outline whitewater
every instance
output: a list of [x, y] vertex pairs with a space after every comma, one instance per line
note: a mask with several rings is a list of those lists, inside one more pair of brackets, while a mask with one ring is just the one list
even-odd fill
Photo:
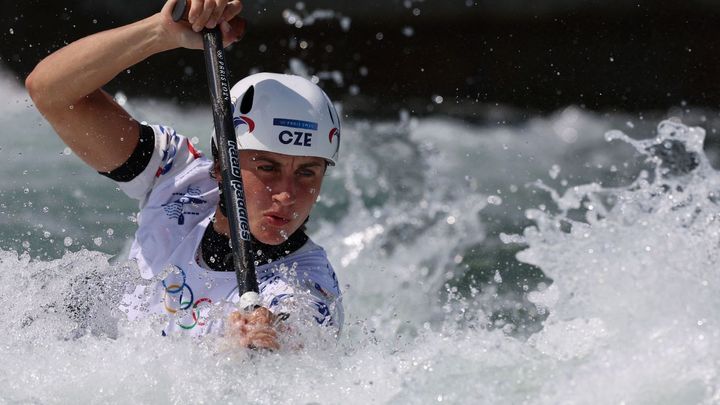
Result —
[[[720, 176], [714, 168], [715, 154], [702, 148], [720, 125], [718, 112], [683, 108], [657, 114], [600, 114], [574, 106], [546, 115], [528, 113], [523, 120], [488, 122], [448, 118], [440, 114], [419, 117], [402, 110], [396, 120], [345, 119], [340, 163], [329, 172], [308, 229], [313, 239], [327, 250], [344, 291], [345, 327], [338, 341], [328, 349], [308, 342], [303, 349], [261, 354], [221, 350], [216, 341], [161, 337], [156, 319], [130, 323], [115, 306], [126, 285], [138, 280], [137, 268], [123, 259], [135, 229], [136, 204], [69, 152], [34, 108], [25, 91], [4, 72], [0, 77], [0, 178], [0, 305], [3, 309], [5, 330], [0, 339], [0, 403], [325, 403], [720, 404], [720, 280], [718, 269], [720, 238]], [[165, 101], [115, 96], [141, 121], [171, 125], [207, 150], [212, 119], [208, 107], [177, 107]]]

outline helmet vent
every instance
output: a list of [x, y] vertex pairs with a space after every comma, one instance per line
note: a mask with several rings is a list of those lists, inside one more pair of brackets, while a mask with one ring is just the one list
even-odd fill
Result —
[[244, 94], [240, 106], [240, 111], [243, 115], [249, 113], [252, 107], [254, 96], [254, 86], [250, 86]]
[[336, 125], [332, 112], [332, 110], [330, 104], [327, 104], [328, 111], [330, 116], [330, 118], [333, 124]]

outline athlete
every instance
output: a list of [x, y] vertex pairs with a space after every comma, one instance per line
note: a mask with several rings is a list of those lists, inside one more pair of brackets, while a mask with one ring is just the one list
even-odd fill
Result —
[[262, 307], [249, 312], [237, 310], [238, 293], [229, 244], [229, 225], [218, 183], [222, 180], [213, 140], [213, 159], [196, 150], [187, 138], [166, 125], [142, 125], [100, 88], [126, 69], [157, 53], [181, 47], [202, 49], [201, 29], [220, 27], [225, 47], [239, 40], [246, 28], [238, 15], [243, 6], [239, 0], [192, 0], [187, 22], [172, 22], [171, 11], [176, 0], [169, 0], [159, 13], [134, 23], [83, 38], [51, 54], [37, 65], [25, 84], [37, 108], [76, 155], [101, 174], [114, 180], [126, 194], [141, 201], [137, 230], [130, 253], [148, 282], [130, 289], [121, 306], [130, 319], [160, 314], [168, 318], [162, 334], [180, 333], [198, 335], [221, 333], [237, 346], [279, 349], [282, 335], [290, 333], [280, 318], [308, 320], [326, 331], [339, 332], [343, 319], [339, 285], [324, 250], [307, 237], [304, 226], [316, 201], [327, 167], [336, 163], [340, 139], [340, 120], [332, 103], [321, 89], [302, 77], [268, 73], [254, 74], [238, 82], [231, 90], [240, 161]]

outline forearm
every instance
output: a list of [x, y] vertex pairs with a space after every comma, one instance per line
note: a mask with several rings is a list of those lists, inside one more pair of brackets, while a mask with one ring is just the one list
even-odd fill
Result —
[[121, 72], [152, 55], [175, 47], [163, 34], [164, 28], [161, 14], [157, 14], [135, 23], [95, 34], [72, 43], [52, 54], [39, 63], [27, 80], [28, 88], [36, 104], [41, 111], [55, 108], [66, 109], [80, 100], [106, 84]]
[[179, 47], [195, 49], [202, 49], [202, 37], [198, 32], [204, 26], [211, 29], [222, 16], [220, 24], [225, 45], [237, 40], [244, 30], [242, 20], [235, 18], [243, 6], [239, 1], [194, 0], [193, 4], [202, 15], [195, 17], [193, 26], [188, 22], [174, 22], [171, 13], [175, 0], [168, 0], [160, 13], [134, 23], [83, 38], [55, 52], [39, 63], [26, 80], [26, 87], [37, 108], [53, 127], [62, 140], [81, 158], [95, 170], [110, 171], [120, 166], [130, 157], [138, 142], [139, 130], [134, 118], [100, 88], [121, 72], [154, 54]]

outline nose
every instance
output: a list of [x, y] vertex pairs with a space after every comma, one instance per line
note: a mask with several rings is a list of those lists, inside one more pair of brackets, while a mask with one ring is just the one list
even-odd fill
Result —
[[272, 197], [273, 201], [278, 203], [282, 206], [288, 206], [294, 204], [296, 200], [296, 194], [295, 190], [296, 188], [292, 178], [284, 178], [276, 184], [273, 188], [273, 192]]
[[277, 202], [281, 205], [284, 206], [288, 206], [294, 204], [295, 200], [294, 194], [289, 193], [291, 192], [285, 191], [283, 191], [278, 193], [274, 193], [272, 197], [273, 201]]

